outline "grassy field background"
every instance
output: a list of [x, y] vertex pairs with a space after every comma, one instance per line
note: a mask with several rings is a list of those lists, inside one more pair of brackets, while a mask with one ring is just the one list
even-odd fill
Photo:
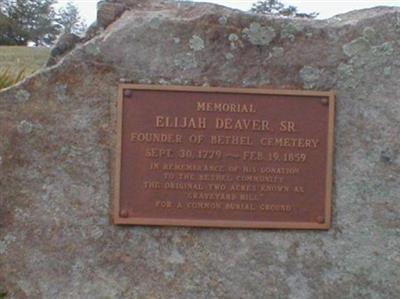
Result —
[[0, 70], [8, 69], [13, 72], [17, 73], [23, 70], [28, 74], [32, 73], [42, 67], [46, 62], [49, 56], [50, 52], [50, 48], [39, 47], [35, 48], [33, 47], [11, 46], [0, 46]]

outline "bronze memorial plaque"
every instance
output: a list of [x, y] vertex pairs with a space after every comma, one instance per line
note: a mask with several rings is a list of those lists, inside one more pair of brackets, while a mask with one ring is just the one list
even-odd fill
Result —
[[136, 85], [124, 84], [120, 86], [118, 108], [118, 146], [116, 164], [114, 210], [114, 224], [159, 225], [254, 228], [311, 229], [329, 229], [331, 221], [331, 201], [335, 98], [334, 92], [295, 91], [279, 90]]

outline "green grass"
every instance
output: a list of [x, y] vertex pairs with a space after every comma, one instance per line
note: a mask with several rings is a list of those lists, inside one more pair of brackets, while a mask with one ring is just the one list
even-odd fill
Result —
[[27, 74], [23, 69], [20, 71], [19, 72], [11, 71], [8, 69], [0, 69], [0, 90], [6, 88], [15, 84], [24, 79], [27, 75]]
[[45, 65], [50, 53], [50, 48], [35, 48], [29, 47], [7, 46], [0, 46], [0, 90], [13, 85], [28, 75], [36, 71]]
[[36, 48], [30, 47], [8, 46], [0, 46], [0, 69], [8, 69], [13, 72], [18, 73], [22, 70], [29, 74], [37, 70], [42, 67], [46, 62], [49, 56], [50, 52], [50, 48]]

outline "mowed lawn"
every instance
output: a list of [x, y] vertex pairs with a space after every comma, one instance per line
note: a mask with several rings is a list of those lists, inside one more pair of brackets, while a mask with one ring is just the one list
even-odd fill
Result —
[[37, 70], [42, 67], [46, 63], [48, 58], [50, 54], [50, 48], [39, 47], [35, 48], [36, 47], [10, 46], [0, 46], [0, 71], [7, 69], [13, 72], [17, 73], [23, 70], [28, 74], [33, 72]]

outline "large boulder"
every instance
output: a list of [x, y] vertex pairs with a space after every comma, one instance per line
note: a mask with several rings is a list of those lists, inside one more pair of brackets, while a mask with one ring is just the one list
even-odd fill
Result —
[[[378, 298], [400, 298], [400, 141], [400, 9], [386, 7], [357, 11], [324, 20], [276, 18], [248, 13], [209, 4], [158, 2], [152, 5], [134, 6], [137, 1], [117, 1], [131, 8], [89, 41], [79, 45], [56, 65], [35, 74], [16, 86], [0, 93], [0, 292], [12, 298], [287, 298], [295, 299]], [[117, 85], [122, 78], [137, 83], [185, 85], [337, 90], [337, 121], [333, 224], [329, 231], [288, 231], [182, 228], [119, 227], [110, 223], [111, 184], [115, 154]]]

